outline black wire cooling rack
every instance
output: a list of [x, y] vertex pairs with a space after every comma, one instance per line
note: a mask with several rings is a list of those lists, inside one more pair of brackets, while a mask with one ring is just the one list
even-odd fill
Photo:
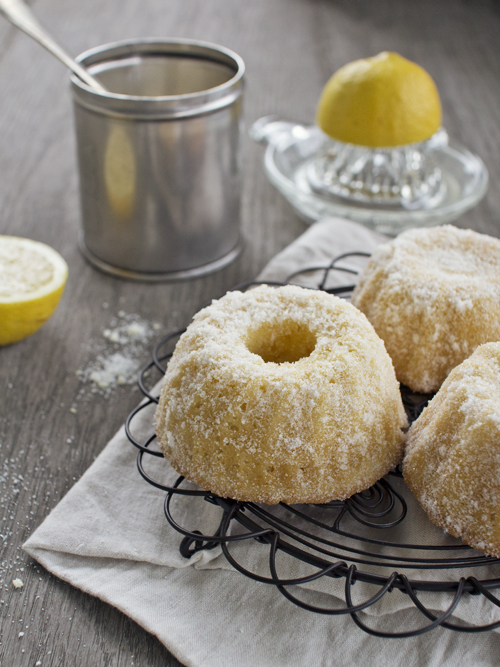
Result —
[[[455, 619], [459, 605], [470, 596], [482, 596], [489, 604], [489, 611], [500, 607], [500, 559], [485, 556], [443, 533], [442, 544], [411, 544], [398, 540], [403, 523], [410, 521], [408, 495], [400, 470], [396, 469], [369, 489], [344, 501], [335, 501], [322, 505], [287, 505], [283, 503], [273, 506], [231, 500], [193, 487], [181, 475], [171, 487], [155, 480], [145, 470], [143, 457], [164, 457], [154, 446], [154, 433], [140, 441], [134, 435], [134, 420], [142, 410], [158, 402], [158, 397], [151, 394], [147, 386], [153, 384], [154, 374], [161, 376], [183, 329], [166, 334], [154, 347], [151, 361], [140, 373], [139, 386], [146, 399], [127, 417], [126, 428], [128, 439], [138, 450], [137, 467], [146, 482], [166, 493], [164, 508], [167, 521], [181, 535], [180, 552], [185, 559], [200, 551], [220, 547], [225, 557], [235, 570], [256, 581], [273, 586], [284, 596], [303, 609], [331, 616], [349, 614], [358, 627], [369, 634], [381, 637], [400, 638], [421, 635], [439, 626], [459, 632], [476, 633], [500, 628], [500, 622], [471, 624]], [[378, 603], [395, 590], [408, 597], [424, 619], [420, 627], [395, 633], [368, 626], [358, 613]], [[193, 503], [207, 502], [219, 509], [218, 528], [210, 534], [184, 528], [175, 520], [172, 500], [179, 496], [190, 496]], [[316, 288], [347, 298], [355, 285], [328, 287], [328, 278], [332, 270], [355, 275], [357, 270], [338, 263], [350, 257], [369, 256], [365, 253], [345, 253], [333, 259], [329, 265], [308, 267], [292, 274], [283, 282], [266, 282], [276, 286], [290, 283], [300, 274], [321, 273]], [[255, 572], [245, 564], [244, 550], [236, 548], [244, 541], [259, 543], [259, 549], [266, 550], [267, 577]], [[402, 398], [410, 421], [416, 419], [431, 397], [414, 393], [402, 386]], [[329, 597], [330, 606], [324, 604], [324, 595], [318, 603], [318, 583], [325, 591], [333, 579], [336, 583], [335, 598]], [[432, 611], [432, 594], [448, 595], [446, 610], [437, 614]], [[355, 602], [353, 588], [357, 581], [367, 583], [370, 593], [365, 600]], [[262, 283], [250, 281], [233, 289], [244, 290]], [[299, 576], [284, 577], [282, 571], [297, 572], [297, 566], [301, 572]], [[339, 591], [344, 595], [343, 604], [338, 603]], [[479, 567], [482, 578], [474, 577]], [[429, 595], [422, 601], [422, 593]]]

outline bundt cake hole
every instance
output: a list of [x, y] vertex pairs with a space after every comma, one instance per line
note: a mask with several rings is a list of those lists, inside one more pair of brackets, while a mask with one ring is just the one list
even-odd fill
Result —
[[306, 325], [291, 320], [278, 322], [267, 322], [254, 331], [249, 333], [246, 343], [247, 348], [250, 352], [259, 356], [267, 363], [294, 363], [304, 358], [309, 357], [314, 350], [317, 342], [316, 336]]

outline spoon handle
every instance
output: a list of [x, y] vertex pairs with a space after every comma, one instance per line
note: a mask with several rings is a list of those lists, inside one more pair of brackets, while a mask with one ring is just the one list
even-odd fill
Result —
[[107, 92], [105, 88], [92, 76], [88, 72], [85, 68], [80, 65], [58, 44], [52, 38], [39, 23], [32, 13], [30, 8], [21, 0], [0, 0], [0, 13], [14, 25], [23, 31], [44, 47], [61, 61], [89, 86], [93, 89], [99, 92]]

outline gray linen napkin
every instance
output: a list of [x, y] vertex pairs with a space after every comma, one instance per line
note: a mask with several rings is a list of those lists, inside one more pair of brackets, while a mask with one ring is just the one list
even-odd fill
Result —
[[[346, 667], [361, 664], [390, 667], [404, 663], [408, 666], [497, 665], [500, 652], [500, 634], [492, 632], [479, 635], [466, 635], [440, 629], [418, 638], [390, 640], [368, 636], [356, 627], [349, 616], [328, 617], [300, 609], [281, 596], [275, 588], [249, 580], [233, 570], [218, 549], [200, 552], [187, 561], [179, 554], [180, 535], [167, 524], [163, 514], [164, 494], [143, 481], [136, 469], [136, 452], [121, 429], [103, 450], [100, 456], [24, 545], [25, 550], [57, 576], [119, 608], [154, 635], [187, 667], [303, 667], [307, 665]], [[356, 250], [370, 252], [386, 238], [352, 222], [331, 218], [317, 222], [270, 262], [258, 279], [281, 280], [300, 267], [325, 265], [335, 255]], [[369, 626], [374, 615], [377, 626], [390, 631], [402, 631], [423, 626], [427, 622], [402, 593], [394, 592], [360, 615]], [[206, 503], [183, 497], [174, 499], [171, 512], [181, 525], [208, 533], [216, 528], [219, 517], [216, 509]], [[400, 539], [425, 544], [444, 539], [441, 531], [434, 527], [408, 493], [412, 523]], [[256, 543], [236, 543], [234, 554], [254, 571], [268, 576], [268, 552]], [[487, 623], [500, 618], [481, 597], [470, 597], [458, 607], [461, 619]], [[147, 471], [156, 479], [170, 485], [178, 476], [164, 460], [145, 461]], [[343, 598], [343, 581], [323, 581], [314, 588], [330, 606], [336, 597]], [[148, 435], [152, 429], [152, 408], [147, 409], [134, 421], [134, 433]], [[424, 598], [436, 610], [445, 609], [451, 601], [445, 594]], [[352, 275], [339, 272], [329, 277], [329, 284], [352, 282]], [[310, 272], [293, 281], [306, 285], [315, 284], [319, 275]], [[357, 584], [355, 591], [360, 600], [374, 594], [373, 588]], [[499, 567], [473, 572], [479, 578], [499, 577]], [[341, 265], [356, 267], [364, 260], [348, 257]], [[301, 575], [301, 565], [293, 564], [289, 576]], [[427, 579], [443, 577], [429, 573]]]

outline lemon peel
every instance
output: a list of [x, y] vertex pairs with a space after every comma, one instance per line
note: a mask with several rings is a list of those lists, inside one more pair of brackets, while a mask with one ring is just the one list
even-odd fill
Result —
[[49, 319], [56, 309], [66, 284], [68, 269], [66, 262], [55, 250], [45, 244], [25, 238], [9, 236], [0, 236], [0, 346], [8, 345], [19, 341], [34, 333]]
[[391, 147], [424, 141], [432, 136], [441, 126], [441, 106], [438, 90], [431, 76], [420, 66], [396, 53], [382, 52], [376, 56], [351, 62], [337, 70], [329, 80], [324, 88], [319, 101], [316, 118], [318, 126], [328, 135], [338, 141], [375, 148]]

